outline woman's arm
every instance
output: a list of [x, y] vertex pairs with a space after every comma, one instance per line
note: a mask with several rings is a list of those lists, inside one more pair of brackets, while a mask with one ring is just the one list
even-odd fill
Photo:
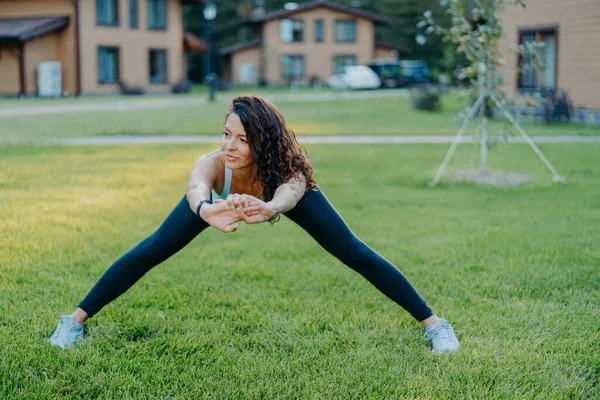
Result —
[[294, 178], [277, 188], [271, 201], [267, 202], [272, 211], [273, 216], [277, 214], [284, 213], [294, 208], [303, 196], [306, 189], [306, 180], [302, 174], [298, 177]]
[[[219, 175], [219, 167], [217, 163], [209, 157], [202, 156], [195, 163], [188, 179], [187, 192], [187, 199], [190, 207], [195, 214], [197, 207], [202, 200], [210, 199], [212, 189], [216, 180]], [[237, 211], [231, 210], [229, 206], [224, 202], [219, 204], [205, 204], [201, 208], [199, 216], [210, 225], [223, 232], [234, 232], [237, 228], [236, 222], [241, 220]]]
[[268, 221], [276, 215], [291, 210], [303, 196], [306, 189], [306, 184], [304, 176], [299, 176], [279, 186], [276, 190], [273, 198], [270, 202], [265, 202], [252, 196], [244, 194], [232, 194], [227, 197], [227, 204], [233, 210], [237, 210], [241, 219], [245, 221], [247, 224], [260, 223]]
[[212, 188], [213, 188], [219, 172], [217, 162], [206, 156], [201, 156], [196, 161], [189, 175], [187, 187], [187, 200], [191, 209], [195, 214], [196, 208], [201, 201], [210, 198]]

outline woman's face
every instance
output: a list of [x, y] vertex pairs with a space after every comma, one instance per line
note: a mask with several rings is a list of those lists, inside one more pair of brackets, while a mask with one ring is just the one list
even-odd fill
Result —
[[234, 170], [249, 167], [254, 163], [244, 128], [238, 115], [232, 112], [228, 117], [226, 121], [221, 144], [222, 150], [225, 156], [226, 167]]

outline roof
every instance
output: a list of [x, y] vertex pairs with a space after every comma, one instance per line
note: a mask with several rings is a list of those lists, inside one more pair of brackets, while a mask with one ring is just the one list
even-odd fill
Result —
[[189, 51], [198, 53], [205, 52], [208, 48], [207, 43], [203, 40], [199, 38], [191, 32], [185, 31], [184, 34], [184, 44], [185, 48]]
[[290, 15], [320, 7], [324, 7], [333, 10], [343, 12], [371, 20], [376, 23], [387, 25], [391, 25], [391, 19], [388, 18], [375, 13], [363, 10], [356, 7], [348, 6], [336, 3], [332, 1], [324, 0], [316, 0], [300, 4], [295, 10], [280, 9], [266, 13], [262, 15], [251, 17], [249, 22], [264, 22], [272, 19], [290, 16]]
[[248, 49], [262, 45], [262, 39], [256, 39], [250, 41], [239, 43], [226, 47], [224, 47], [218, 50], [218, 55], [227, 55], [239, 51]]
[[0, 18], [0, 40], [14, 40], [24, 42], [39, 36], [56, 31], [68, 25], [69, 23], [69, 16], [54, 16], [52, 17], [15, 18]]
[[402, 56], [407, 56], [412, 54], [412, 50], [410, 48], [404, 47], [391, 43], [383, 41], [376, 41], [375, 43], [375, 47], [378, 48], [384, 48], [398, 51], [398, 54]]

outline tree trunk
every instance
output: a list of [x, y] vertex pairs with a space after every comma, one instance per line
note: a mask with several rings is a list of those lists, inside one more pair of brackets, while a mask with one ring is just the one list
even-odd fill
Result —
[[487, 126], [488, 120], [486, 116], [486, 101], [482, 102], [481, 117], [481, 127], [480, 150], [480, 172], [486, 172], [487, 168], [487, 159], [488, 149], [487, 145], [488, 139], [488, 128]]

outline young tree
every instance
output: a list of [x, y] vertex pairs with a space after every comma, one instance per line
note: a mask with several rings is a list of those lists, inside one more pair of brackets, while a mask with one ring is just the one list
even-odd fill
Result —
[[[440, 0], [440, 4], [450, 17], [450, 28], [441, 26], [434, 21], [433, 12], [429, 10], [424, 13], [424, 19], [418, 24], [419, 28], [427, 27], [426, 34], [439, 33], [445, 42], [450, 42], [456, 46], [457, 53], [464, 55], [469, 64], [459, 70], [459, 80], [468, 79], [471, 84], [469, 89], [470, 99], [476, 99], [469, 107], [458, 134], [431, 184], [436, 185], [450, 160], [459, 141], [466, 129], [469, 121], [477, 115], [479, 126], [480, 160], [480, 173], [487, 172], [487, 153], [490, 140], [488, 129], [489, 106], [496, 105], [552, 172], [555, 180], [562, 180], [557, 171], [520, 127], [518, 123], [506, 109], [507, 99], [501, 89], [503, 77], [498, 67], [504, 63], [499, 47], [499, 43], [504, 34], [502, 22], [498, 13], [510, 4], [525, 7], [524, 0]], [[528, 56], [538, 51], [540, 44], [533, 42], [520, 45], [518, 51]], [[539, 64], [539, 57], [528, 57], [531, 61], [525, 68], [537, 68]]]

